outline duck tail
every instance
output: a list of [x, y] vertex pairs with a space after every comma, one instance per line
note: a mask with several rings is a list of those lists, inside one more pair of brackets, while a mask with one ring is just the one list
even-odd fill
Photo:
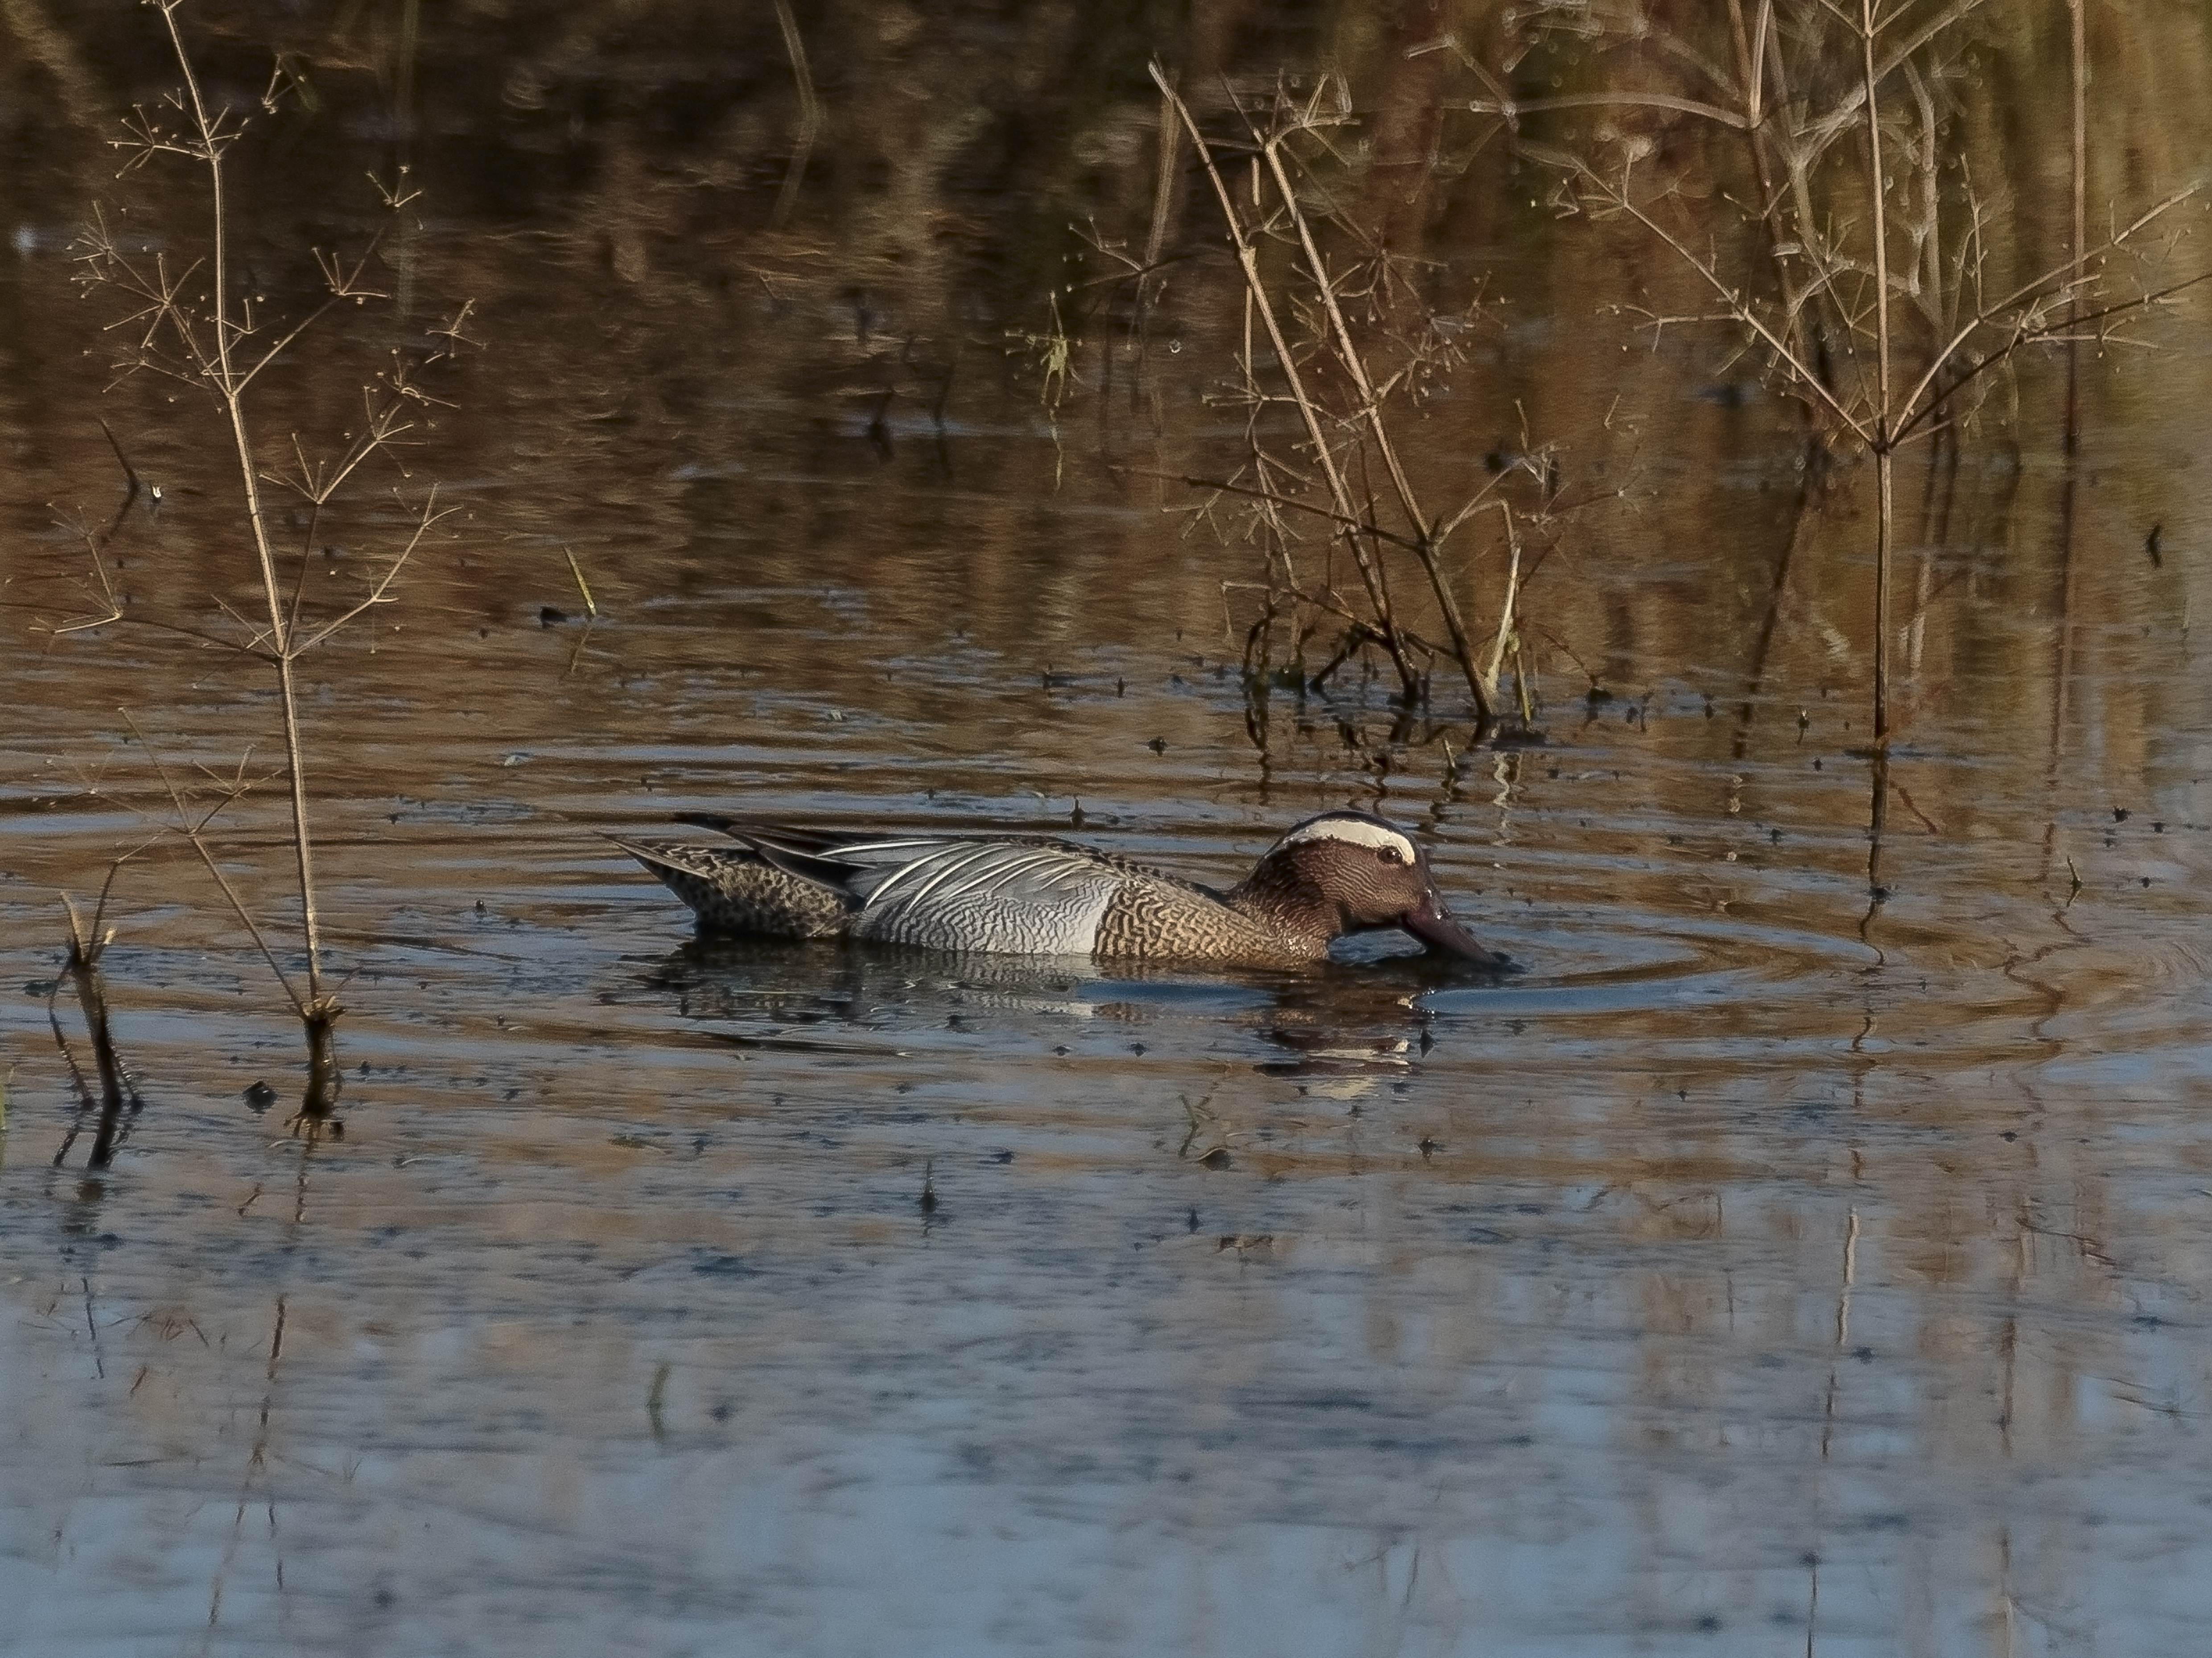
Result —
[[602, 837], [637, 860], [657, 876], [668, 872], [696, 878], [700, 872], [684, 859], [687, 848], [672, 843], [634, 841], [616, 835], [602, 833]]

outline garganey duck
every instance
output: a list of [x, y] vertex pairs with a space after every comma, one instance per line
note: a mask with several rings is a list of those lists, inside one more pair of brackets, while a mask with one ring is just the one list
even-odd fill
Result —
[[720, 814], [684, 814], [681, 819], [726, 835], [728, 842], [708, 846], [611, 837], [694, 910], [701, 932], [793, 938], [849, 938], [948, 950], [1261, 966], [1293, 965], [1322, 961], [1336, 937], [1397, 927], [1443, 952], [1496, 971], [1512, 964], [1481, 945], [1450, 914], [1419, 847], [1403, 832], [1372, 814], [1340, 810], [1304, 820], [1277, 840], [1241, 884], [1224, 893], [1113, 853], [1055, 839], [1009, 835], [839, 835], [757, 826]]

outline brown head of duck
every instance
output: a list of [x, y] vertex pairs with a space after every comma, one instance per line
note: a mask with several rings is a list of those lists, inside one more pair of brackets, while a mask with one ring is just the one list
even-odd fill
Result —
[[1402, 930], [1437, 951], [1495, 971], [1512, 967], [1510, 958], [1480, 944], [1450, 913], [1419, 847], [1405, 833], [1372, 814], [1346, 811], [1324, 814], [1299, 823], [1282, 836], [1259, 861], [1247, 879], [1225, 896], [1230, 906], [1295, 936], [1326, 941], [1345, 934], [1395, 928]]

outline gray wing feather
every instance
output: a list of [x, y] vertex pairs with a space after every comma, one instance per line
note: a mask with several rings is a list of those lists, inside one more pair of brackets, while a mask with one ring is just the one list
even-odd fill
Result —
[[909, 839], [840, 846], [834, 856], [854, 869], [847, 886], [866, 900], [851, 928], [858, 937], [951, 950], [1088, 955], [1095, 947], [1099, 921], [1126, 877], [1082, 850], [1048, 843]]

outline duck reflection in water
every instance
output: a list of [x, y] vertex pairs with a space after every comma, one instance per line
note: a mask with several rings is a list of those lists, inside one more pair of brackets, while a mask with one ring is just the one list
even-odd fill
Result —
[[1165, 1056], [1218, 1047], [1224, 1027], [1242, 1028], [1267, 1044], [1251, 1067], [1272, 1076], [1370, 1078], [1403, 1074], [1428, 1047], [1423, 993], [1468, 980], [1448, 957], [1403, 952], [1321, 968], [1244, 968], [1135, 961], [1102, 962], [877, 948], [845, 940], [791, 942], [710, 934], [690, 940], [651, 967], [644, 983], [656, 996], [674, 996], [679, 1014], [713, 1041], [763, 1055], [805, 1054], [856, 1061], [894, 1061], [902, 1071], [923, 1050], [1030, 1051], [1123, 1066], [1156, 1048]]

